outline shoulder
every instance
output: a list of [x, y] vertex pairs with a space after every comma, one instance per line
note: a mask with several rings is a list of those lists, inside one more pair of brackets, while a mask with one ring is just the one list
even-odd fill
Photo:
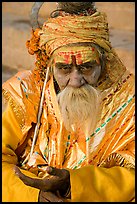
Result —
[[18, 119], [20, 115], [20, 117], [23, 122], [22, 127], [25, 127], [25, 125], [30, 126], [30, 125], [32, 122], [36, 122], [36, 118], [38, 109], [41, 92], [41, 89], [42, 83], [34, 73], [34, 72], [30, 70], [26, 70], [24, 71], [18, 72], [18, 73], [4, 83], [3, 82], [2, 89], [3, 97], [12, 107]]
[[16, 97], [14, 96], [21, 98], [25, 97], [27, 98], [29, 94], [31, 94], [39, 91], [39, 90], [41, 86], [41, 82], [39, 81], [38, 81], [37, 77], [34, 73], [34, 72], [30, 70], [27, 70], [19, 72], [4, 83], [3, 82], [2, 89], [3, 93], [9, 93], [12, 97]]

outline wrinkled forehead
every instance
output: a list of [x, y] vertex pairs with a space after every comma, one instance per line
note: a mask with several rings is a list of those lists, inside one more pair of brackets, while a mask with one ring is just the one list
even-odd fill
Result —
[[59, 63], [72, 64], [74, 59], [76, 61], [74, 62], [78, 65], [85, 63], [89, 61], [96, 61], [97, 64], [101, 64], [100, 63], [99, 53], [96, 47], [81, 46], [71, 47], [72, 46], [68, 47], [62, 47], [56, 50], [53, 55], [52, 57], [53, 61], [53, 64]]

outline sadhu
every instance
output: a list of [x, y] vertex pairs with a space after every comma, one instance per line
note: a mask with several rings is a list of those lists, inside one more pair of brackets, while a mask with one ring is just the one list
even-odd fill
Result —
[[128, 71], [121, 61], [112, 47], [109, 38], [109, 32], [106, 14], [97, 10], [93, 2], [58, 2], [57, 10], [52, 12], [51, 17], [40, 27], [38, 20], [38, 12], [43, 2], [36, 2], [33, 7], [31, 15], [32, 31], [32, 38], [26, 42], [29, 53], [36, 56], [35, 69], [20, 72], [3, 84], [3, 94], [8, 101], [8, 105], [2, 117], [3, 123], [2, 127], [3, 145], [2, 151], [3, 155], [2, 159], [3, 189], [3, 201], [42, 202], [113, 202], [128, 202], [134, 200], [135, 180], [135, 159], [134, 155], [135, 147], [134, 143], [135, 123], [135, 110], [134, 75]]

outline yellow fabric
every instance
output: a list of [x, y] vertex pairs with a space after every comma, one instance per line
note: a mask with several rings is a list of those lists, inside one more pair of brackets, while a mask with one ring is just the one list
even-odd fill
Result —
[[70, 170], [71, 186], [71, 190], [72, 202], [85, 202], [83, 201], [92, 202], [130, 202], [135, 196], [135, 173], [134, 169], [129, 170], [123, 167], [117, 167], [107, 168], [91, 166], [87, 166], [76, 170]]
[[[134, 169], [129, 170], [125, 168], [121, 167], [106, 168], [100, 167], [91, 166], [87, 166], [82, 168], [74, 170], [70, 170], [71, 186], [71, 192], [72, 198], [71, 202], [81, 202], [88, 201], [93, 202], [91, 201], [98, 202], [123, 202], [130, 201], [134, 197], [135, 177], [134, 173]], [[3, 174], [2, 181], [3, 188], [2, 189], [2, 202], [38, 202], [38, 196], [39, 190], [28, 186], [24, 185], [22, 181], [15, 175], [13, 170], [14, 164], [17, 164], [17, 159], [15, 155], [14, 150], [22, 136], [19, 130], [17, 122], [15, 119], [12, 109], [9, 107], [3, 114], [3, 146], [9, 146], [3, 150], [3, 161], [2, 170]], [[31, 177], [36, 177], [32, 173], [22, 170], [22, 172]], [[13, 134], [14, 136], [14, 141], [11, 135]]]
[[[25, 185], [15, 174], [14, 171], [14, 166], [18, 164], [18, 160], [15, 151], [19, 142], [22, 138], [22, 134], [19, 127], [13, 112], [10, 106], [9, 106], [7, 110], [3, 113], [2, 120], [2, 137], [3, 135], [2, 142], [2, 202], [37, 202], [38, 198], [39, 190]], [[28, 171], [22, 170], [21, 171], [27, 175], [32, 177], [36, 177], [35, 175]]]

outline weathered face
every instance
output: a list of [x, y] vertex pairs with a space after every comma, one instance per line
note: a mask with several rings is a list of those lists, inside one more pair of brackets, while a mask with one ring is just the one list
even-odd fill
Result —
[[72, 57], [72, 62], [71, 64], [59, 63], [59, 62], [55, 64], [54, 76], [61, 90], [63, 90], [66, 86], [70, 86], [75, 88], [79, 88], [84, 85], [87, 84], [92, 85], [94, 86], [97, 82], [101, 72], [101, 66], [96, 63], [95, 61], [91, 61], [77, 65], [76, 62], [76, 58], [73, 54]]
[[67, 130], [71, 131], [84, 130], [86, 134], [89, 134], [94, 130], [100, 105], [100, 92], [94, 87], [99, 79], [101, 72], [101, 68], [99, 54], [97, 48], [93, 47], [83, 46], [71, 47], [67, 47], [62, 47], [55, 51], [51, 62], [53, 70], [54, 77], [58, 84], [60, 88], [60, 90], [57, 95], [57, 98], [61, 113], [64, 124]]
[[100, 76], [101, 72], [101, 67], [99, 57], [97, 50], [93, 47], [89, 47], [82, 50], [83, 48], [79, 48], [77, 52], [76, 50], [75, 52], [76, 48], [71, 48], [71, 51], [60, 51], [56, 53], [56, 57], [54, 61], [54, 67], [53, 72], [54, 70], [54, 76], [61, 90], [62, 90], [67, 87], [79, 88], [84, 85], [88, 84], [94, 86], [95, 86]]

